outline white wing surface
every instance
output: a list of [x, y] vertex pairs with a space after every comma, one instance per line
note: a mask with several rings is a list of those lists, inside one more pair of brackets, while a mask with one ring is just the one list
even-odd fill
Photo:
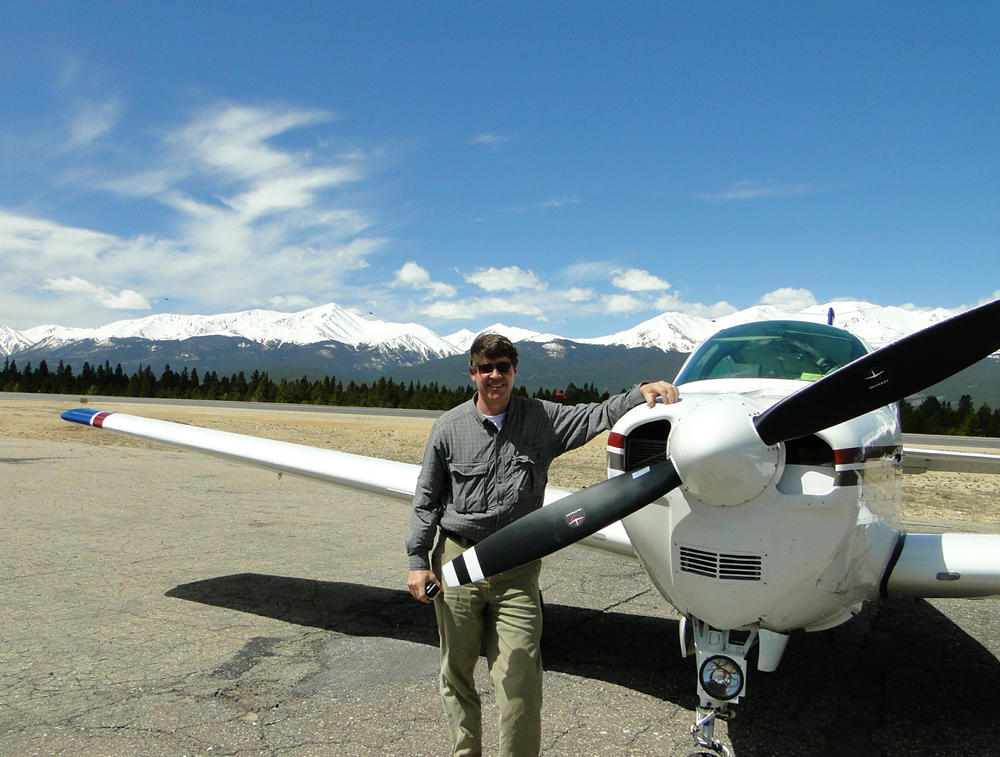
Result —
[[405, 501], [412, 500], [420, 466], [326, 449], [120, 413], [79, 408], [64, 412], [61, 417], [65, 420], [205, 453], [285, 473], [289, 473], [374, 492]]
[[947, 534], [906, 534], [899, 554], [885, 585], [885, 591], [888, 596], [939, 597], [978, 597], [1000, 595], [1000, 534]]
[[901, 464], [904, 473], [922, 473], [928, 471], [937, 471], [973, 473], [1000, 474], [1000, 455], [949, 451], [935, 449], [915, 448], [904, 448]]
[[[414, 494], [420, 466], [411, 464], [326, 449], [120, 413], [76, 407], [61, 414], [64, 420], [209, 454], [215, 456], [280, 472], [304, 476], [330, 483], [368, 491], [409, 502]], [[634, 558], [634, 549], [619, 521], [578, 543], [603, 551]], [[547, 487], [544, 504], [549, 505], [573, 492], [555, 487]]]

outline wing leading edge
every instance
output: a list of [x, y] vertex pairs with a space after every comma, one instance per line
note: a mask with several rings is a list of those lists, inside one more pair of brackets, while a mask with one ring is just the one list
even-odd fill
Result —
[[901, 465], [904, 473], [923, 473], [927, 471], [936, 471], [970, 473], [1000, 474], [1000, 455], [977, 453], [968, 453], [935, 449], [904, 447]]
[[[420, 469], [417, 465], [326, 449], [120, 413], [83, 408], [64, 411], [61, 416], [64, 420], [196, 451], [278, 472], [299, 475], [330, 483], [368, 491], [407, 502], [412, 501]], [[578, 543], [606, 552], [635, 559], [635, 553], [621, 523], [617, 522]], [[546, 487], [545, 506], [573, 493], [555, 487]]]
[[420, 467], [416, 465], [212, 429], [114, 412], [78, 408], [64, 412], [61, 417], [65, 420], [193, 450], [279, 472], [294, 474], [377, 493], [408, 502], [413, 496]]

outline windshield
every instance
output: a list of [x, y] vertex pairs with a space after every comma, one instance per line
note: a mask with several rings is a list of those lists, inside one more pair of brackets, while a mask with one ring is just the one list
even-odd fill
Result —
[[757, 377], [814, 381], [866, 354], [867, 350], [861, 341], [846, 331], [825, 325], [792, 321], [767, 321], [740, 325], [720, 331], [706, 342], [693, 354], [676, 379], [676, 384], [709, 379]]

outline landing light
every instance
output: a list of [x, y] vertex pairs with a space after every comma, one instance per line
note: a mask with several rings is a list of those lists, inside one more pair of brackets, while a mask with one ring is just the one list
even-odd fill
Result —
[[706, 660], [701, 668], [699, 676], [702, 687], [709, 696], [715, 699], [724, 701], [732, 699], [739, 695], [743, 688], [744, 682], [744, 675], [738, 663], [726, 656], [717, 655]]

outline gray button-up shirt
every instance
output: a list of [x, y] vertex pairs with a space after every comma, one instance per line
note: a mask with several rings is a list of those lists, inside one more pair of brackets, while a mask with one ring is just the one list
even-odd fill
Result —
[[565, 405], [512, 395], [500, 431], [475, 408], [475, 397], [438, 417], [431, 430], [413, 502], [410, 532], [406, 541], [409, 569], [427, 569], [437, 527], [477, 542], [542, 505], [550, 463], [559, 454], [581, 446], [601, 432], [609, 429], [626, 411], [645, 401], [637, 387], [600, 403]]

